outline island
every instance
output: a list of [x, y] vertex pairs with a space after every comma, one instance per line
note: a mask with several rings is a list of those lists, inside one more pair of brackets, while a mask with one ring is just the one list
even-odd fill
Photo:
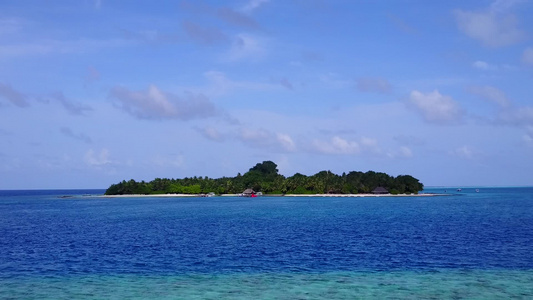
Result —
[[258, 163], [247, 172], [233, 177], [212, 178], [206, 177], [187, 177], [180, 179], [157, 178], [149, 182], [142, 181], [138, 182], [132, 179], [113, 184], [106, 190], [105, 195], [157, 195], [170, 194], [195, 195], [234, 194], [252, 196], [259, 194], [270, 195], [321, 195], [344, 194], [390, 194], [394, 195], [405, 194], [416, 194], [424, 188], [423, 184], [417, 179], [409, 175], [391, 176], [385, 173], [370, 171], [365, 172], [353, 171], [339, 175], [335, 174], [330, 171], [321, 171], [311, 176], [307, 176], [299, 173], [286, 177], [280, 174], [275, 163], [271, 161], [263, 161], [262, 163]]

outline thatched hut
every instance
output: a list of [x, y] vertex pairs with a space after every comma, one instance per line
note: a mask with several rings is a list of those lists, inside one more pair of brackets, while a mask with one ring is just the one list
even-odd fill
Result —
[[255, 191], [252, 189], [249, 188], [247, 189], [244, 191], [243, 191], [242, 195], [245, 196], [250, 196], [255, 195]]

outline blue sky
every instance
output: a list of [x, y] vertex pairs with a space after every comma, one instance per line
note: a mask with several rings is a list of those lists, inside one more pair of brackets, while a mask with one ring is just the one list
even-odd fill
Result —
[[310, 175], [325, 169], [336, 173], [373, 170], [393, 175], [412, 174], [427, 186], [500, 186], [533, 185], [533, 18], [533, 0], [458, 1], [397, 0], [393, 1], [336, 0], [134, 1], [83, 0], [77, 1], [1, 1], [0, 8], [0, 189], [75, 188], [105, 188], [124, 179], [146, 180], [196, 176], [223, 177], [243, 173], [260, 161], [271, 160], [277, 163], [281, 174], [290, 176], [297, 172]]

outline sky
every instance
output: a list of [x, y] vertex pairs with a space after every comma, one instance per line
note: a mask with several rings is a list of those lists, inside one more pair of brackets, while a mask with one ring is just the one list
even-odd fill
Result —
[[108, 188], [113, 183], [131, 179], [148, 181], [158, 178], [180, 178], [196, 176], [232, 177], [267, 159], [276, 163], [281, 174], [291, 176], [298, 172], [309, 176], [325, 169], [337, 173], [371, 170], [396, 175], [411, 174], [427, 186], [533, 186], [533, 0], [454, 1], [398, 0], [391, 1], [335, 0], [114, 1], [110, 0], [0, 1], [0, 189]]

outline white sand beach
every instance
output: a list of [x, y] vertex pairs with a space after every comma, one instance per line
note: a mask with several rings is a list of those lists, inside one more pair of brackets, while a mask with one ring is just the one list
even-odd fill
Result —
[[[372, 194], [366, 193], [364, 194], [296, 194], [274, 195], [262, 195], [257, 197], [417, 197], [438, 196], [439, 194], [428, 193], [412, 194]], [[103, 195], [100, 197], [111, 198], [121, 198], [152, 197], [173, 197], [177, 198], [184, 197], [207, 197], [203, 194], [148, 194], [150, 195], [142, 194], [128, 194], [126, 195]], [[242, 196], [239, 194], [223, 194], [219, 195], [214, 196], [216, 197], [237, 197]]]

